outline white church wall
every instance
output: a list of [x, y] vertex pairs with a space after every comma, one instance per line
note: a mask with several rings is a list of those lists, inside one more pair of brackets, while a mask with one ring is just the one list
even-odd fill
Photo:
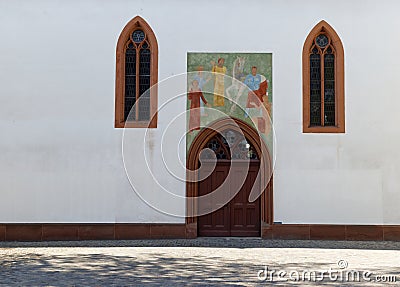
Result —
[[[398, 28], [400, 24], [397, 1], [257, 1], [246, 3], [242, 1], [94, 1], [0, 1], [0, 130], [2, 134], [0, 159], [0, 222], [164, 222], [183, 223], [185, 219], [160, 213], [143, 202], [132, 190], [125, 173], [122, 157], [122, 129], [114, 129], [115, 48], [119, 34], [126, 23], [136, 15], [142, 16], [151, 26], [157, 36], [159, 47], [159, 81], [186, 72], [186, 52], [273, 52], [273, 118], [276, 135], [276, 167], [274, 177], [274, 220], [286, 223], [370, 224], [400, 224], [397, 208], [400, 203], [399, 127], [397, 123], [399, 102], [397, 79], [400, 69]], [[323, 18], [333, 27], [341, 38], [345, 51], [345, 96], [346, 134], [302, 134], [302, 46], [310, 30]], [[159, 162], [160, 150], [155, 150], [149, 160], [153, 163], [151, 171], [179, 195], [185, 195], [185, 183], [172, 178]], [[153, 182], [151, 174], [145, 171], [135, 181], [140, 190], [152, 192], [155, 198], [164, 196], [162, 189]], [[146, 144], [158, 145], [173, 115], [160, 111], [158, 128], [151, 131], [152, 140]], [[184, 145], [177, 147], [175, 140], [169, 138], [172, 151], [178, 150], [185, 160]], [[159, 106], [172, 96], [166, 91], [159, 90]], [[185, 112], [185, 98], [176, 101], [176, 112]], [[185, 200], [181, 199], [172, 203], [179, 211], [184, 208]], [[184, 122], [174, 131], [178, 137], [185, 133]], [[129, 131], [142, 140], [144, 129]], [[141, 158], [136, 167], [139, 173], [146, 163]], [[131, 143], [141, 152], [143, 145], [140, 141]]]

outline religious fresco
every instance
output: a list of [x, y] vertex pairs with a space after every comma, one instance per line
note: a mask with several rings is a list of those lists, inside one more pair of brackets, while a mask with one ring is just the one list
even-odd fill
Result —
[[248, 123], [256, 129], [272, 154], [272, 141], [273, 137], [272, 126], [272, 53], [187, 53], [187, 108], [188, 112], [187, 119], [187, 152], [194, 139], [201, 129], [222, 118], [230, 117], [239, 119]]

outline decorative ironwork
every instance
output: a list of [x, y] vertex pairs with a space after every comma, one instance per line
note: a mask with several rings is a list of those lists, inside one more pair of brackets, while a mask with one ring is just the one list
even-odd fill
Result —
[[[125, 58], [125, 98], [124, 115], [124, 119], [127, 120], [130, 112], [136, 101], [136, 49], [131, 42], [126, 49]], [[135, 113], [131, 113], [129, 120], [135, 120]]]
[[319, 51], [315, 46], [310, 57], [310, 126], [317, 126], [321, 125], [321, 63]]
[[258, 157], [255, 148], [247, 140], [244, 135], [237, 131], [229, 129], [215, 135], [204, 147], [209, 149], [204, 151], [201, 155], [203, 159], [212, 159], [213, 157], [212, 152], [215, 156], [218, 160], [254, 160], [258, 159]]
[[[149, 43], [145, 33], [141, 30], [138, 29], [133, 32], [131, 37], [126, 44], [125, 57], [125, 98], [124, 113], [125, 121], [127, 120], [150, 121], [150, 94], [149, 90], [151, 85], [151, 52]], [[135, 105], [135, 109], [131, 111], [131, 110]]]
[[146, 90], [150, 88], [150, 76], [151, 54], [149, 49], [142, 49], [140, 52], [139, 73], [139, 90], [140, 94], [143, 94]]
[[132, 38], [133, 42], [138, 43], [142, 43], [145, 38], [145, 33], [141, 30], [135, 30], [132, 34]]
[[327, 36], [323, 34], [319, 34], [321, 35], [318, 35], [315, 41], [318, 46], [322, 49], [326, 47], [329, 43], [329, 40]]
[[335, 57], [331, 48], [329, 47], [324, 57], [324, 126], [335, 126]]
[[[143, 49], [140, 51], [139, 74], [139, 91], [140, 95], [139, 104], [139, 120], [142, 121], [146, 120], [150, 120], [150, 91], [146, 92], [150, 87], [150, 77], [151, 53], [149, 49]], [[147, 43], [146, 46], [147, 48]]]
[[328, 35], [324, 34], [319, 34], [315, 39], [315, 45], [311, 48], [309, 60], [310, 60], [310, 126], [336, 126], [335, 85], [335, 53]]
[[[206, 148], [207, 148], [213, 151], [217, 159], [229, 159], [229, 150], [225, 144], [224, 143], [221, 137], [216, 136], [213, 138], [207, 143]], [[207, 150], [209, 151], [205, 153], [203, 158], [208, 159], [214, 158], [213, 157], [211, 151]]]

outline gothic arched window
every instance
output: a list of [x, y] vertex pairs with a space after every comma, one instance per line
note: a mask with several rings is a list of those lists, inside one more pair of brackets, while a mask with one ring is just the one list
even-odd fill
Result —
[[116, 81], [115, 104], [115, 128], [129, 127], [146, 128], [157, 128], [157, 89], [151, 87], [157, 83], [158, 77], [158, 46], [156, 38], [150, 26], [140, 17], [136, 15], [124, 28], [119, 37], [116, 52]]
[[344, 97], [344, 50], [340, 38], [331, 26], [323, 20], [312, 29], [304, 44], [303, 51], [303, 133], [345, 133]]

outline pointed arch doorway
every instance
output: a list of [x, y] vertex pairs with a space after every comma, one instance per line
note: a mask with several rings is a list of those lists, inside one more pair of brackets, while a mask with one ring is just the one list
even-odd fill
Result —
[[[186, 182], [186, 191], [187, 197], [197, 197], [212, 192], [214, 188], [223, 182], [229, 169], [233, 159], [226, 155], [229, 151], [221, 138], [228, 137], [226, 133], [241, 134], [246, 142], [247, 149], [244, 149], [247, 154], [252, 154], [248, 166], [246, 179], [241, 189], [231, 201], [217, 210], [207, 215], [197, 216], [198, 202], [187, 200], [186, 238], [195, 238], [199, 236], [257, 236], [266, 237], [269, 226], [273, 223], [273, 206], [272, 177], [269, 176], [272, 166], [271, 156], [256, 130], [248, 124], [238, 119], [226, 118], [217, 121], [201, 131], [192, 142], [187, 157], [187, 170], [196, 171], [200, 168], [200, 152], [214, 142], [219, 150], [211, 149], [220, 154], [214, 170], [207, 178], [200, 181], [193, 177], [200, 177], [200, 174], [193, 173], [192, 177]], [[254, 183], [261, 188], [266, 187], [259, 198], [253, 203], [248, 202], [248, 196]], [[259, 182], [255, 181], [257, 172], [260, 172]], [[202, 164], [207, 164], [207, 161], [202, 160]], [[235, 155], [234, 150], [230, 154]], [[238, 140], [235, 144], [239, 144]]]

